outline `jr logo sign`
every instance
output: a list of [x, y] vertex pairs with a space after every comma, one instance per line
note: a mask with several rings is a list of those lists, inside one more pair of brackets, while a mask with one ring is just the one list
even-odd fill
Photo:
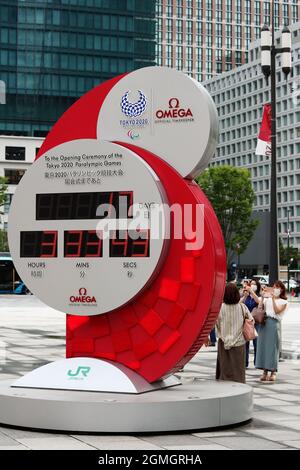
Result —
[[70, 369], [67, 374], [70, 378], [80, 378], [87, 377], [89, 373], [91, 368], [87, 366], [78, 366], [76, 371], [73, 371]]

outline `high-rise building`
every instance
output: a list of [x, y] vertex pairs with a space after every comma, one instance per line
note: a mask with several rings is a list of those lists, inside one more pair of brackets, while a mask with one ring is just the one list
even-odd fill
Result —
[[4, 205], [0, 207], [0, 230], [7, 230], [8, 214], [11, 202], [17, 186], [22, 177], [34, 160], [42, 144], [44, 139], [40, 137], [28, 137], [0, 135], [0, 177], [6, 177], [7, 189], [6, 196]]
[[150, 65], [155, 65], [155, 0], [0, 0], [0, 79], [6, 88], [6, 105], [2, 93], [0, 103], [0, 134], [31, 136], [43, 136], [70, 104], [87, 91], [105, 80], [124, 72]]
[[[252, 183], [256, 196], [254, 206], [255, 211], [270, 211], [270, 156], [256, 155], [257, 139], [262, 117], [263, 105], [270, 101], [270, 83], [268, 86], [261, 72], [260, 41], [256, 41], [251, 46], [249, 52], [249, 63], [206, 81], [204, 85], [212, 96], [217, 108], [220, 121], [220, 130], [219, 143], [216, 154], [212, 161], [212, 165], [229, 165], [248, 168], [251, 175]], [[277, 172], [278, 212], [279, 234], [284, 245], [287, 241], [288, 219], [288, 210], [290, 217], [289, 227], [291, 245], [300, 248], [300, 22], [292, 26], [292, 71], [287, 80], [281, 69], [280, 54], [277, 58]], [[280, 47], [280, 40], [277, 36], [277, 46]]]
[[[158, 65], [170, 66], [187, 73], [199, 81], [209, 78], [214, 75], [230, 70], [247, 62], [249, 44], [259, 37], [262, 24], [271, 24], [271, 1], [255, 0], [157, 0], [156, 6], [157, 24], [157, 49], [156, 53]], [[275, 14], [275, 25], [290, 24], [300, 20], [300, 11], [299, 0], [274, 0]]]

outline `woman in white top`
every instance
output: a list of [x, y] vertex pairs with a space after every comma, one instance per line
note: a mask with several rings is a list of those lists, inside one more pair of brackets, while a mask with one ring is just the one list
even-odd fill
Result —
[[[263, 373], [260, 379], [262, 381], [269, 381], [274, 382], [276, 379], [276, 373], [278, 369], [278, 365], [280, 345], [280, 322], [284, 313], [286, 312], [288, 303], [286, 293], [286, 289], [284, 285], [281, 281], [275, 281], [273, 288], [273, 292], [271, 297], [265, 297], [263, 292], [263, 301], [266, 313], [266, 320], [264, 325], [259, 325], [258, 334], [256, 361], [255, 365], [257, 369], [262, 369]], [[268, 372], [270, 372], [270, 376], [268, 376]]]
[[216, 379], [240, 382], [245, 384], [245, 340], [243, 334], [243, 325], [246, 317], [252, 319], [252, 317], [246, 305], [240, 302], [240, 296], [239, 291], [235, 284], [229, 283], [226, 287], [222, 306], [216, 324], [216, 328], [218, 339], [218, 351], [216, 373]]

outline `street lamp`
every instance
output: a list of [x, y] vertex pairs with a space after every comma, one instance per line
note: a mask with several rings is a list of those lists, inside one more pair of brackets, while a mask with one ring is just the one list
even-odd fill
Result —
[[238, 260], [236, 272], [236, 276], [237, 280], [239, 279], [240, 275], [240, 246], [241, 248], [240, 243], [237, 243], [236, 245], [236, 249], [238, 257]]
[[276, 54], [282, 54], [282, 70], [287, 78], [291, 70], [291, 32], [287, 26], [283, 27], [281, 48], [276, 47], [275, 42], [275, 25], [274, 0], [272, 0], [272, 32], [266, 24], [261, 31], [261, 59], [262, 71], [268, 83], [268, 78], [271, 77], [271, 105], [272, 113], [271, 121], [272, 125], [271, 150], [271, 174], [270, 197], [270, 250], [269, 273], [269, 282], [271, 286], [279, 277], [278, 268], [279, 255], [278, 248], [278, 234], [277, 211], [277, 179], [276, 146], [276, 65]]

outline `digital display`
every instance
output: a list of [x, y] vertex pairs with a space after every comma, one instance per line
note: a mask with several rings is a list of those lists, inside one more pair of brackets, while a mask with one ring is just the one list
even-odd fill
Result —
[[109, 253], [110, 257], [150, 257], [150, 245], [149, 241], [150, 237], [150, 230], [141, 230], [138, 232], [133, 231], [121, 230], [114, 231], [110, 233], [110, 238]]
[[[137, 231], [119, 230], [110, 232], [109, 241], [109, 257], [150, 257], [150, 229]], [[93, 230], [70, 230], [64, 232], [64, 258], [78, 258], [83, 257], [98, 258], [103, 256], [103, 238], [101, 232]], [[22, 231], [20, 234], [20, 257], [37, 258], [57, 258], [57, 251], [58, 231]]]
[[102, 238], [101, 233], [97, 232], [94, 230], [74, 230], [70, 231], [64, 231], [64, 257], [102, 257], [103, 251], [103, 242]]
[[20, 231], [20, 257], [33, 258], [57, 258], [57, 247], [58, 231]]
[[[80, 220], [84, 219], [123, 218], [132, 218], [133, 191], [112, 191], [110, 192], [93, 192], [71, 193], [50, 193], [36, 194], [36, 220]], [[97, 215], [97, 209], [103, 204], [107, 205], [107, 210], [103, 211]]]

